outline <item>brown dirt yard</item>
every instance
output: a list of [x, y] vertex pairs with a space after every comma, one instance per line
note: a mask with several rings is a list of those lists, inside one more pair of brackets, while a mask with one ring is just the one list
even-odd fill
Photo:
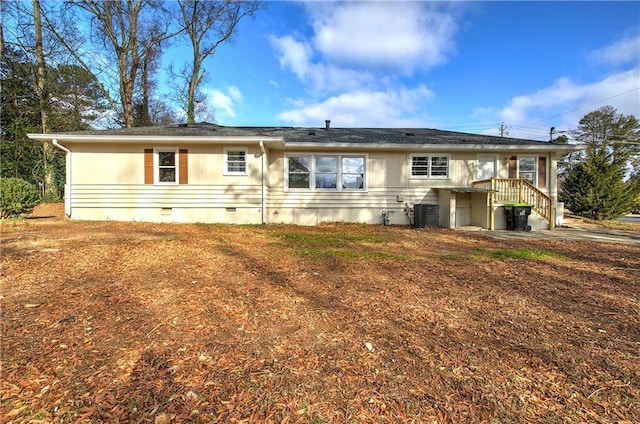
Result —
[[44, 205], [29, 219], [0, 222], [2, 249], [1, 331], [2, 351], [0, 421], [7, 423], [71, 422], [90, 423], [110, 422], [341, 423], [453, 422], [640, 423], [640, 244], [553, 240], [495, 239], [480, 232], [339, 224], [314, 227], [201, 225], [66, 221], [59, 205]]

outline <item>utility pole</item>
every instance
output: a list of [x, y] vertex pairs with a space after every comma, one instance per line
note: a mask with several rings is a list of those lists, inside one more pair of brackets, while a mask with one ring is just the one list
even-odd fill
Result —
[[508, 127], [504, 125], [504, 122], [502, 122], [500, 127], [499, 128], [500, 133], [500, 137], [504, 137], [504, 136], [509, 134]]

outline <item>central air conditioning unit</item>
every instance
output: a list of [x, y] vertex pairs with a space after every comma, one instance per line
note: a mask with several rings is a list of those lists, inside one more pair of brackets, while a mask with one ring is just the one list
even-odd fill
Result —
[[427, 227], [431, 228], [435, 228], [439, 227], [439, 205], [431, 204], [414, 204], [414, 227], [419, 228], [423, 228]]

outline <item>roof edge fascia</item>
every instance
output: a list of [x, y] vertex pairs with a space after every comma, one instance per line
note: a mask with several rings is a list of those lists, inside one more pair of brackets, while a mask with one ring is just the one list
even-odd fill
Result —
[[95, 135], [57, 134], [37, 134], [31, 133], [27, 134], [28, 138], [46, 142], [51, 142], [54, 138], [60, 142], [103, 143], [134, 143], [167, 144], [182, 144], [186, 143], [195, 144], [222, 143], [240, 144], [264, 142], [270, 144], [279, 144], [284, 145], [284, 139], [281, 137], [264, 137], [254, 136], [240, 137], [236, 136], [230, 137], [219, 136], [215, 137], [207, 136], [152, 136], [122, 135]]
[[50, 142], [55, 139], [59, 142], [84, 143], [125, 143], [130, 144], [137, 143], [160, 144], [207, 144], [211, 143], [242, 144], [263, 142], [267, 145], [274, 145], [279, 147], [322, 150], [333, 149], [362, 149], [385, 150], [397, 150], [406, 151], [410, 150], [449, 151], [500, 151], [565, 152], [584, 150], [587, 146], [572, 144], [551, 144], [529, 145], [509, 144], [505, 145], [489, 144], [424, 144], [414, 143], [408, 144], [378, 143], [328, 143], [324, 144], [316, 142], [288, 142], [282, 137], [238, 136], [160, 136], [118, 135], [87, 135], [55, 133], [48, 134], [28, 133], [28, 138], [39, 141]]
[[570, 144], [562, 145], [551, 144], [531, 145], [523, 145], [513, 144], [507, 145], [485, 144], [467, 144], [463, 145], [455, 144], [402, 144], [380, 143], [330, 143], [326, 144], [297, 142], [285, 142], [285, 146], [288, 147], [311, 149], [344, 148], [370, 148], [384, 150], [419, 150], [442, 151], [476, 151], [480, 150], [503, 151], [507, 150], [516, 151], [526, 150], [531, 151], [552, 152], [568, 152], [584, 150], [587, 146]]

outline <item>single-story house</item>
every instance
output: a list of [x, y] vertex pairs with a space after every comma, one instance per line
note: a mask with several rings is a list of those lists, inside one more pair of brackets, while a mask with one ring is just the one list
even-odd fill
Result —
[[283, 223], [310, 225], [327, 222], [410, 224], [418, 219], [430, 225], [452, 228], [468, 226], [496, 229], [506, 228], [503, 205], [507, 202], [529, 203], [534, 207], [529, 222], [535, 228], [553, 228], [559, 218], [557, 195], [557, 157], [581, 147], [530, 140], [426, 129], [374, 128], [333, 128], [327, 120], [321, 128], [268, 127], [233, 127], [205, 124], [99, 130], [49, 134], [28, 134], [31, 139], [50, 143], [66, 152], [65, 213], [69, 219], [168, 222], [234, 223], [239, 224]]

